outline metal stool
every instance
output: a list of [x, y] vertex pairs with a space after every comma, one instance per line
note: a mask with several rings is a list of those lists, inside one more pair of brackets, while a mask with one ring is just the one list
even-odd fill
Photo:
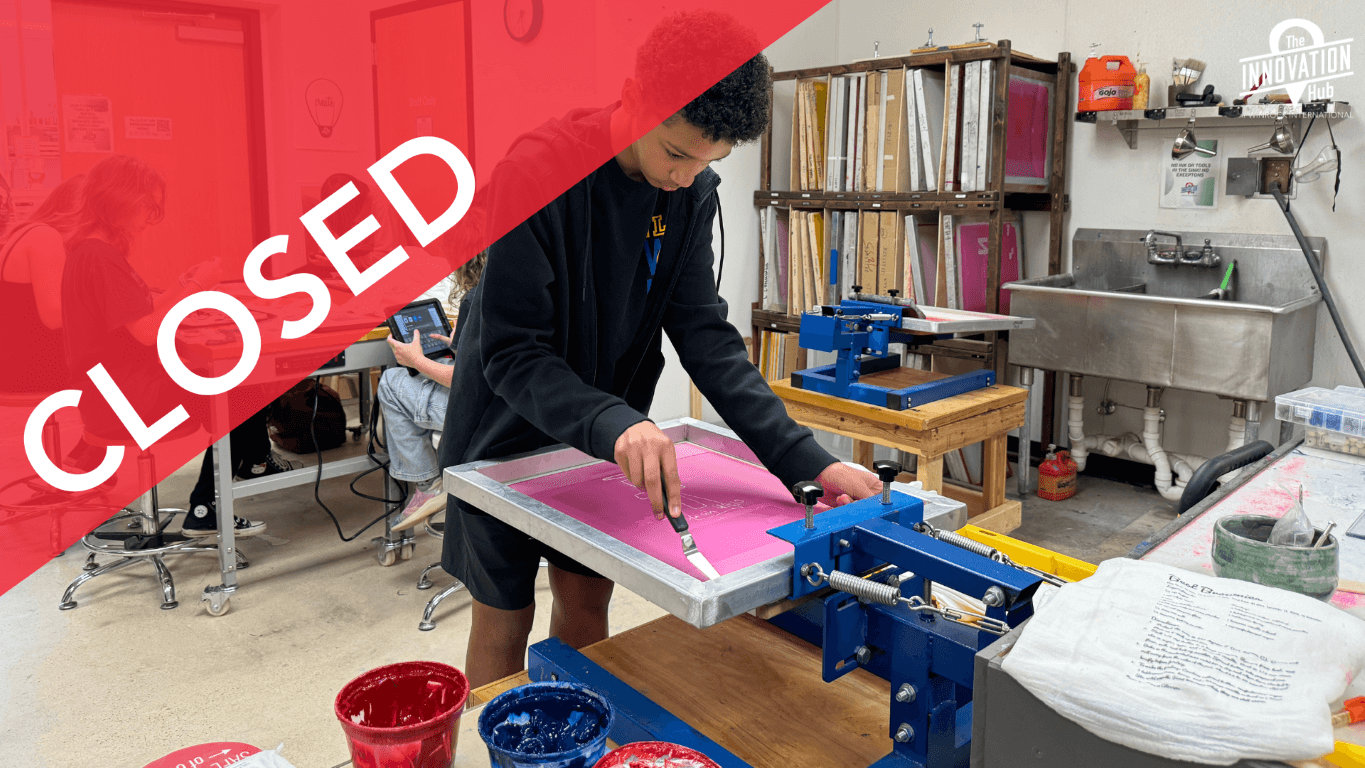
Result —
[[[444, 599], [464, 588], [464, 584], [457, 579], [429, 600], [424, 610], [422, 620], [419, 624], [419, 631], [429, 631], [435, 629], [436, 625], [432, 618], [435, 609]], [[424, 568], [416, 588], [423, 591], [431, 588], [435, 585], [428, 579], [428, 574], [434, 569], [440, 568], [442, 564], [438, 561]], [[429, 521], [424, 524], [425, 531], [435, 538], [442, 539], [444, 531], [444, 520], [433, 522]]]
[[[201, 552], [218, 552], [218, 546], [192, 546], [196, 541], [179, 533], [166, 533], [166, 529], [177, 514], [186, 510], [159, 507], [157, 487], [152, 484], [155, 474], [151, 455], [139, 456], [139, 483], [149, 488], [139, 499], [140, 510], [126, 509], [81, 539], [81, 543], [90, 553], [83, 568], [85, 572], [75, 579], [65, 590], [59, 610], [71, 610], [78, 606], [74, 596], [79, 587], [94, 578], [126, 567], [141, 560], [149, 560], [156, 571], [163, 594], [162, 610], [177, 608], [173, 579], [163, 560], [165, 555]], [[101, 566], [94, 559], [101, 554], [113, 556], [116, 560]], [[239, 569], [248, 566], [239, 551], [237, 555]]]

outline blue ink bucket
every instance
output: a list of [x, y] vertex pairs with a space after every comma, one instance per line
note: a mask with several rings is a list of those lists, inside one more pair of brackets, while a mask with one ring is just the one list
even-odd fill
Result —
[[586, 686], [567, 682], [538, 682], [518, 687], [501, 694], [486, 705], [478, 720], [478, 730], [489, 751], [491, 765], [500, 768], [592, 768], [607, 752], [607, 739], [615, 719], [614, 709], [603, 695]]

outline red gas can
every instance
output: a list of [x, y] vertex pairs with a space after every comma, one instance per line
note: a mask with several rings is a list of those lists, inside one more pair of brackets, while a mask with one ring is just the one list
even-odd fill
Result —
[[1053, 501], [1068, 499], [1077, 492], [1077, 463], [1070, 458], [1067, 450], [1057, 451], [1055, 445], [1050, 445], [1044, 461], [1040, 464], [1037, 496]]
[[1126, 56], [1088, 57], [1079, 75], [1078, 111], [1132, 110], [1136, 69]]

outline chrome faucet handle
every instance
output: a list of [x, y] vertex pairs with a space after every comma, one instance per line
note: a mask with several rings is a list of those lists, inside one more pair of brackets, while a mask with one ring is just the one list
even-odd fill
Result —
[[[1177, 263], [1183, 259], [1184, 250], [1182, 236], [1176, 233], [1156, 230], [1150, 230], [1144, 239], [1146, 244], [1149, 263]], [[1168, 251], [1158, 251], [1156, 241], [1157, 236], [1172, 237], [1175, 241], [1176, 247]]]

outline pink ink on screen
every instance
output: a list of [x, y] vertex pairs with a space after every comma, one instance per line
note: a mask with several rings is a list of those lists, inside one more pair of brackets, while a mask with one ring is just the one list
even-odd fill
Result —
[[1009, 182], [1046, 185], [1048, 181], [1049, 108], [1052, 94], [1048, 85], [1038, 82], [1012, 76], [1009, 87], [1008, 132], [1006, 147], [1006, 177]]
[[[791, 545], [767, 534], [768, 529], [803, 518], [805, 508], [795, 502], [780, 480], [761, 467], [684, 442], [676, 447], [680, 476], [683, 486], [681, 501], [696, 545], [722, 576], [792, 551]], [[646, 493], [632, 486], [615, 464], [605, 462], [511, 484], [513, 488], [693, 577], [705, 579], [684, 557], [679, 537], [667, 521], [654, 519]]]
[[[987, 263], [989, 252], [989, 222], [969, 222], [957, 226], [956, 244], [962, 279], [963, 309], [970, 311], [987, 312]], [[1005, 221], [1002, 232], [1000, 281], [1002, 285], [1019, 279], [1020, 234], [1018, 226], [1013, 221]], [[1002, 290], [1000, 298], [1000, 312], [1009, 314], [1010, 291]]]

